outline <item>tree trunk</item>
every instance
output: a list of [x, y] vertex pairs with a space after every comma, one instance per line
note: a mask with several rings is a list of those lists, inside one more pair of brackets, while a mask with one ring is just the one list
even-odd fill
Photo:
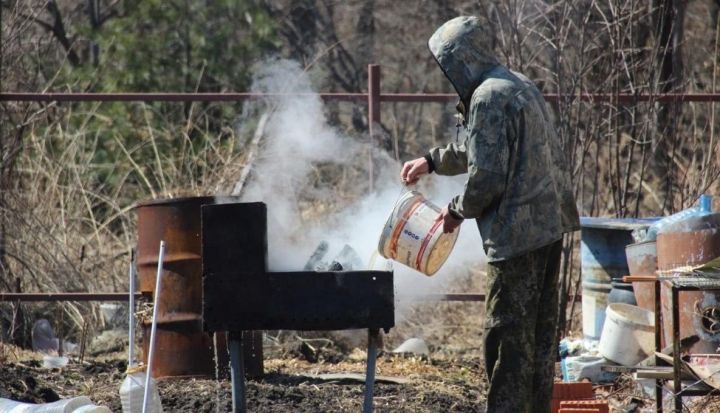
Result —
[[[653, 16], [656, 33], [656, 66], [659, 70], [655, 77], [656, 81], [655, 90], [660, 93], [680, 92], [683, 88], [682, 80], [683, 72], [682, 52], [681, 48], [684, 28], [683, 23], [685, 12], [686, 0], [654, 0], [653, 4], [654, 8]], [[672, 163], [678, 139], [676, 135], [677, 131], [676, 121], [679, 117], [681, 109], [679, 103], [665, 103], [658, 106], [654, 144], [653, 161], [651, 169], [657, 181], [658, 196], [663, 202], [661, 214], [673, 211], [673, 173]]]

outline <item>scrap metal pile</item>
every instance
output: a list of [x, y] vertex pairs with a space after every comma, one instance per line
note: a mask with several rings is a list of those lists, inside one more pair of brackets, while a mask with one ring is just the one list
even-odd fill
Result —
[[656, 407], [660, 412], [666, 402], [673, 400], [676, 411], [682, 411], [683, 397], [706, 395], [720, 390], [720, 265], [720, 214], [711, 212], [710, 197], [702, 196], [697, 206], [665, 218], [635, 219], [583, 218], [582, 223], [581, 256], [582, 260], [582, 297], [583, 339], [563, 339], [560, 346], [563, 381], [570, 382], [588, 380], [594, 383], [613, 382], [620, 373], [631, 373], [640, 392], [656, 399]]

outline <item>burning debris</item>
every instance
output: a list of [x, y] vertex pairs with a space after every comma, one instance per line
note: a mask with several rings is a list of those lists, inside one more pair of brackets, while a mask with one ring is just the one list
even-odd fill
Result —
[[348, 245], [344, 245], [340, 252], [330, 262], [323, 261], [331, 247], [327, 241], [321, 241], [303, 268], [306, 271], [349, 271], [367, 269], [367, 265], [364, 265], [360, 257], [354, 249]]

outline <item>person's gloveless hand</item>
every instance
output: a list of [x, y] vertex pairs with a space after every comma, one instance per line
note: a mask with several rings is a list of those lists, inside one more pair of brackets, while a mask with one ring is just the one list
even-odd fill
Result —
[[411, 185], [417, 183], [417, 182], [421, 176], [429, 173], [429, 168], [428, 161], [423, 157], [419, 158], [405, 162], [402, 168], [401, 173], [401, 180], [407, 185]]

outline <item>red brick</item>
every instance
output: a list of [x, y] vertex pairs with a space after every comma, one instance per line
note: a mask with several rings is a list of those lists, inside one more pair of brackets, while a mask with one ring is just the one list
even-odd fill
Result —
[[561, 408], [558, 413], [600, 413], [600, 411], [601, 410], [589, 408], [591, 409], [579, 408]]
[[560, 402], [560, 410], [567, 408], [592, 409], [597, 409], [601, 413], [609, 413], [609, 406], [607, 401], [601, 400], [565, 400]]
[[553, 388], [553, 397], [551, 401], [551, 413], [559, 413], [560, 406], [560, 402], [566, 400], [593, 399], [594, 395], [591, 382], [555, 382]]
[[592, 383], [588, 382], [555, 382], [553, 388], [553, 399], [568, 400], [586, 399], [594, 397], [592, 386]]

